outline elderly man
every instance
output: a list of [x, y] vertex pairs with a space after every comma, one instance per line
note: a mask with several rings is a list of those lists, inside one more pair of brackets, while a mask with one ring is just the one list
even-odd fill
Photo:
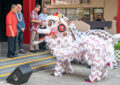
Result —
[[17, 4], [17, 10], [16, 14], [17, 20], [17, 29], [18, 33], [17, 42], [19, 39], [19, 53], [24, 53], [23, 46], [23, 33], [25, 29], [25, 24], [23, 15], [21, 11], [22, 11], [22, 5], [21, 4]]
[[[46, 7], [43, 7], [42, 10], [42, 12], [39, 16], [40, 21], [44, 22], [43, 23], [41, 26], [41, 29], [46, 29], [45, 25], [44, 24], [46, 20], [47, 16], [48, 17], [47, 13], [48, 11]], [[39, 46], [40, 50], [46, 50], [46, 44], [44, 40], [42, 43], [41, 42]], [[40, 34], [40, 38], [45, 37], [45, 34]]]
[[17, 31], [17, 19], [15, 15], [15, 13], [17, 10], [17, 6], [13, 4], [11, 7], [11, 11], [7, 14], [6, 19], [6, 35], [8, 38], [8, 52], [7, 57], [14, 58], [12, 57], [16, 57], [19, 56], [15, 53], [16, 49], [16, 38], [18, 34]]
[[39, 51], [39, 45], [38, 44], [36, 45], [35, 46], [34, 41], [39, 41], [39, 34], [37, 33], [37, 29], [39, 29], [42, 22], [39, 20], [39, 17], [38, 12], [39, 12], [41, 7], [39, 6], [41, 5], [37, 4], [36, 5], [33, 11], [31, 12], [30, 17], [30, 24], [31, 38], [30, 49], [32, 53], [40, 52]]
[[39, 17], [41, 21], [45, 21], [48, 16], [48, 14], [47, 16], [48, 11], [46, 7], [43, 7], [42, 10], [42, 12], [39, 16]]

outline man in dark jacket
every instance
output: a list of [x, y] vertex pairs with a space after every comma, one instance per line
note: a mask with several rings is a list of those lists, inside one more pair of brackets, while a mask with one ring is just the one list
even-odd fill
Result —
[[[99, 14], [97, 19], [95, 20], [98, 21], [104, 22], [106, 20], [102, 18], [104, 17], [100, 14]], [[104, 27], [100, 28], [96, 28], [99, 29], [104, 30]]]

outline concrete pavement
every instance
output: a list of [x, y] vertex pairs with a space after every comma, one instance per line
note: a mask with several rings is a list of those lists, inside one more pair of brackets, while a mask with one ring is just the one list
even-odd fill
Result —
[[[65, 74], [61, 77], [54, 77], [49, 74], [53, 73], [53, 69], [46, 70], [37, 72], [32, 74], [32, 75], [27, 83], [21, 85], [120, 85], [120, 63], [119, 61], [117, 69], [111, 70], [110, 70], [107, 78], [103, 80], [99, 81], [101, 82], [93, 83], [92, 84], [90, 83], [83, 82], [85, 81], [83, 80], [87, 78], [90, 71], [87, 67], [86, 69], [86, 65], [82, 65], [74, 64], [72, 65], [74, 70], [74, 73], [70, 74]], [[1, 85], [11, 85], [4, 82], [6, 81], [2, 81], [3, 83], [4, 84], [0, 84]]]
[[117, 68], [118, 69], [110, 70], [107, 78], [103, 80], [99, 81], [101, 82], [93, 83], [94, 84], [84, 82], [84, 79], [88, 78], [88, 75], [90, 71], [85, 65], [80, 65], [74, 64], [72, 65], [74, 70], [74, 73], [70, 74], [65, 74], [61, 77], [54, 77], [49, 74], [53, 73], [53, 69], [48, 70], [39, 72], [32, 74], [32, 75], [29, 81], [25, 84], [22, 85], [120, 85], [120, 62]]

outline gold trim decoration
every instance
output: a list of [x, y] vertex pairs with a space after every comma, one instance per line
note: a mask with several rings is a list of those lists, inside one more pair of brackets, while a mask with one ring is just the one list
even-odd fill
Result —
[[65, 5], [76, 4], [80, 4], [80, 0], [51, 0], [51, 4], [54, 5]]

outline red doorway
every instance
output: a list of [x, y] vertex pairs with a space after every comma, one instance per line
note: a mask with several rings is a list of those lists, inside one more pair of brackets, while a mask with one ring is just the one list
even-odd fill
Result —
[[118, 0], [118, 4], [117, 15], [117, 33], [120, 33], [120, 0]]
[[34, 9], [35, 5], [36, 4], [40, 4], [42, 7], [42, 0], [23, 0], [23, 15], [25, 20], [26, 28], [25, 32], [24, 33], [24, 44], [29, 44], [30, 42], [31, 35], [29, 30], [30, 16], [31, 11]]
[[25, 20], [25, 24], [26, 28], [24, 34], [24, 42], [25, 44], [29, 44], [30, 42], [30, 35], [31, 37], [29, 29], [30, 17], [30, 13], [34, 8], [35, 4], [35, 0], [23, 0], [23, 15]]
[[23, 14], [25, 21], [26, 29], [24, 33], [24, 42], [25, 44], [29, 44], [30, 42], [30, 37], [31, 37], [29, 29], [30, 17], [30, 13], [34, 8], [35, 4], [35, 0], [23, 0]]

